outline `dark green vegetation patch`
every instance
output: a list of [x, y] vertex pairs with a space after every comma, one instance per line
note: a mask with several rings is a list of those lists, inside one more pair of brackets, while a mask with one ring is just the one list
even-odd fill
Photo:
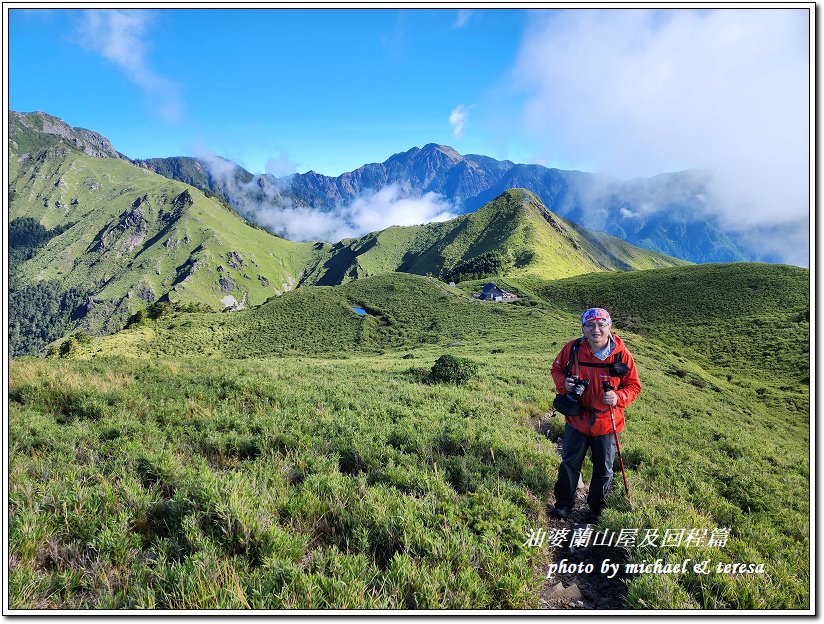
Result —
[[429, 377], [433, 382], [441, 382], [457, 384], [464, 384], [475, 375], [478, 369], [478, 364], [472, 360], [465, 358], [461, 358], [446, 354], [439, 357], [432, 367]]

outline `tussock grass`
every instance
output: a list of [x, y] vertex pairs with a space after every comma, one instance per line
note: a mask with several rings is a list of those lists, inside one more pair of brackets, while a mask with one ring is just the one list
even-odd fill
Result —
[[[420, 277], [381, 276], [335, 288], [299, 290], [256, 309], [232, 315], [172, 315], [91, 343], [69, 358], [12, 360], [10, 373], [9, 462], [10, 607], [15, 608], [523, 608], [537, 606], [542, 552], [522, 546], [530, 528], [542, 526], [558, 462], [551, 440], [562, 430], [562, 420], [546, 417], [554, 391], [548, 378], [551, 359], [573, 334], [587, 281], [518, 284], [526, 301], [521, 305], [482, 304]], [[762, 322], [747, 349], [729, 352], [726, 364], [676, 338], [678, 328], [699, 325], [688, 315], [704, 278], [698, 275], [689, 297], [644, 298], [672, 276], [662, 270], [633, 275], [647, 290], [628, 280], [594, 303], [611, 308], [617, 324], [635, 315], [638, 330], [617, 329], [635, 355], [645, 391], [630, 408], [622, 444], [634, 500], [631, 510], [616, 487], [600, 528], [731, 528], [724, 548], [649, 547], [620, 549], [613, 558], [629, 562], [697, 557], [724, 562], [765, 563], [764, 575], [641, 575], [628, 579], [627, 606], [659, 608], [805, 608], [809, 606], [809, 393], [800, 375], [779, 377], [770, 366], [750, 366], [749, 354], [796, 349], [795, 362], [808, 369], [808, 353], [798, 353], [796, 333], [782, 334], [785, 318], [770, 289], [751, 289], [742, 305]], [[478, 363], [477, 373], [463, 385], [426, 383], [433, 362], [446, 353]], [[716, 321], [705, 324], [722, 342], [742, 331], [718, 302]], [[785, 275], [784, 301], [802, 301], [805, 273]], [[354, 302], [366, 307], [369, 315], [361, 320], [347, 307]], [[137, 335], [143, 357], [125, 357]], [[319, 320], [299, 319], [313, 309]], [[755, 340], [766, 331], [772, 342]]]
[[[543, 513], [540, 501], [549, 491], [544, 474], [552, 470], [550, 445], [525, 428], [515, 428], [500, 416], [510, 405], [455, 386], [422, 385], [410, 379], [405, 361], [383, 358], [376, 360], [248, 361], [233, 363], [187, 361], [171, 379], [165, 366], [131, 360], [64, 361], [76, 376], [95, 379], [100, 369], [110, 366], [128, 370], [138, 383], [117, 390], [117, 402], [103, 404], [97, 419], [75, 417], [60, 424], [65, 405], [101, 401], [94, 385], [63, 391], [36, 381], [14, 386], [15, 419], [13, 484], [15, 577], [21, 588], [17, 606], [24, 605], [23, 579], [38, 578], [55, 606], [244, 607], [298, 607], [529, 606], [535, 604], [530, 584], [534, 554], [520, 547], [526, 525]], [[75, 596], [57, 588], [65, 571], [122, 565], [131, 560], [121, 587], [109, 586], [99, 574], [84, 576]], [[377, 378], [383, 382], [377, 395], [361, 392]], [[42, 375], [48, 375], [48, 362], [40, 362]], [[45, 540], [59, 556], [41, 547]]]

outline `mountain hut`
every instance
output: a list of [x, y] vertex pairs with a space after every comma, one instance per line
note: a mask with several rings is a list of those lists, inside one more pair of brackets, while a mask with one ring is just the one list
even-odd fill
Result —
[[512, 301], [517, 299], [517, 296], [496, 286], [494, 282], [489, 282], [484, 287], [479, 297], [480, 300], [495, 301]]

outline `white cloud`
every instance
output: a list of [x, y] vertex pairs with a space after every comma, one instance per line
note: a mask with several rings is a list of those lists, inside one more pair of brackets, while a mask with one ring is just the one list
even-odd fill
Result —
[[431, 192], [417, 195], [406, 190], [404, 184], [396, 182], [377, 190], [366, 191], [347, 204], [340, 204], [330, 211], [315, 209], [295, 200], [291, 193], [291, 177], [276, 178], [271, 175], [258, 175], [247, 183], [238, 182], [234, 174], [236, 165], [202, 149], [198, 157], [205, 165], [207, 170], [226, 192], [232, 205], [249, 220], [293, 241], [317, 241], [336, 242], [346, 238], [357, 237], [395, 225], [414, 225], [447, 220], [458, 216], [459, 212], [444, 196]]
[[405, 193], [397, 182], [374, 192], [366, 192], [338, 211], [344, 221], [351, 223], [360, 235], [370, 232], [384, 229], [392, 225], [406, 226], [446, 220], [456, 217], [457, 212], [452, 204], [441, 195], [431, 192], [416, 196]]
[[[710, 169], [719, 222], [730, 230], [745, 231], [772, 223], [800, 224], [809, 213], [809, 82], [809, 11], [805, 9], [611, 10], [571, 10], [535, 14], [525, 34], [512, 75], [526, 99], [523, 109], [524, 130], [540, 145], [541, 156], [553, 162], [630, 177], [688, 168]], [[787, 236], [787, 254], [805, 236]]]
[[134, 84], [144, 91], [156, 113], [168, 121], [177, 122], [182, 118], [183, 103], [180, 94], [180, 85], [152, 70], [146, 59], [148, 34], [149, 28], [154, 20], [154, 13], [146, 10], [126, 9], [97, 9], [80, 11], [80, 18], [75, 27], [76, 42], [84, 48], [99, 54], [119, 67]]
[[463, 28], [467, 24], [474, 12], [473, 10], [469, 9], [459, 9], [454, 23], [452, 25], [452, 29], [458, 29]]
[[379, 231], [394, 225], [414, 225], [447, 220], [457, 216], [457, 211], [451, 203], [442, 196], [432, 192], [419, 196], [413, 196], [403, 191], [400, 184], [394, 183], [375, 191], [365, 192], [347, 204], [337, 206], [334, 210], [329, 212], [298, 205], [281, 193], [278, 197], [272, 196], [275, 205], [249, 205], [253, 212], [249, 214], [255, 221], [290, 240], [336, 242], [343, 239], [362, 236], [370, 232]]
[[320, 241], [334, 242], [346, 238], [359, 235], [356, 231], [340, 219], [338, 215], [302, 206], [297, 206], [287, 200], [282, 207], [268, 206], [259, 206], [254, 216], [257, 223], [290, 240], [297, 241]]
[[787, 263], [798, 266], [810, 267], [810, 252], [809, 241], [810, 224], [807, 218], [801, 218], [795, 221], [785, 220], [754, 226], [746, 231], [746, 241], [752, 249], [758, 252], [766, 261]]
[[237, 167], [235, 163], [219, 157], [201, 145], [196, 145], [195, 149], [198, 159], [204, 162], [208, 171], [213, 177], [225, 184], [231, 183], [233, 179], [233, 174]]
[[449, 118], [449, 122], [453, 127], [453, 134], [457, 139], [462, 137], [464, 125], [468, 118], [469, 107], [463, 105], [459, 105], [451, 111]]

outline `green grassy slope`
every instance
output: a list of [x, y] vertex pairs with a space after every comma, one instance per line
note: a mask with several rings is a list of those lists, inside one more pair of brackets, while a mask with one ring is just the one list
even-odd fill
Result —
[[[114, 315], [120, 324], [128, 314], [163, 296], [182, 303], [196, 302], [220, 311], [228, 294], [247, 305], [257, 305], [273, 295], [295, 286], [303, 268], [316, 253], [310, 245], [282, 240], [246, 223], [220, 203], [189, 187], [133, 166], [122, 160], [94, 158], [58, 145], [21, 160], [13, 157], [10, 174], [13, 193], [9, 218], [32, 217], [48, 229], [72, 224], [67, 230], [50, 240], [46, 246], [17, 269], [24, 283], [59, 282], [63, 288], [79, 287], [91, 293], [100, 309], [90, 316], [89, 329], [96, 330]], [[118, 329], [117, 323], [107, 329]]]
[[[434, 279], [405, 274], [386, 274], [350, 282], [340, 287], [304, 287], [272, 299], [262, 306], [228, 315], [194, 314], [180, 313], [143, 323], [94, 342], [87, 347], [90, 353], [130, 355], [142, 353], [151, 357], [202, 353], [230, 358], [259, 357], [288, 354], [318, 354], [347, 352], [353, 349], [372, 352], [388, 349], [412, 348], [432, 343], [495, 340], [516, 340], [510, 332], [522, 322], [512, 319], [529, 319], [539, 325], [546, 319], [553, 320], [555, 316], [518, 306], [489, 306], [476, 301]], [[354, 304], [367, 310], [368, 316], [360, 316], [351, 309]], [[528, 332], [518, 338], [526, 343], [531, 339]]]
[[[48, 231], [60, 232], [15, 267], [15, 285], [43, 287], [16, 294], [14, 310], [30, 309], [33, 299], [45, 300], [54, 313], [42, 323], [51, 333], [30, 337], [25, 326], [14, 326], [14, 352], [36, 349], [61, 334], [65, 325], [99, 334], [118, 330], [132, 313], [161, 298], [182, 304], [196, 303], [218, 311], [235, 302], [241, 307], [252, 306], [300, 284], [336, 284], [371, 275], [399, 271], [417, 274], [454, 275], [457, 280], [482, 259], [499, 258], [490, 271], [552, 278], [601, 270], [643, 268], [681, 262], [635, 248], [615, 239], [587, 231], [550, 214], [530, 192], [511, 190], [476, 212], [450, 221], [415, 227], [394, 227], [333, 245], [289, 242], [250, 226], [220, 202], [190, 187], [113, 158], [96, 158], [77, 151], [62, 139], [25, 127], [14, 134], [21, 143], [12, 142], [10, 171], [10, 219], [31, 218]], [[22, 143], [30, 151], [19, 155]]]
[[[558, 461], [551, 443], [534, 429], [559, 435], [563, 421], [546, 417], [553, 394], [548, 372], [552, 357], [574, 335], [582, 305], [610, 305], [620, 334], [634, 353], [645, 390], [629, 409], [622, 444], [634, 501], [631, 509], [616, 487], [598, 529], [730, 529], [725, 546], [626, 546], [609, 551], [613, 561], [712, 560], [711, 574], [643, 575], [626, 578], [627, 606], [654, 608], [809, 608], [809, 400], [807, 388], [765, 367], [748, 367], [749, 351], [730, 351], [723, 363], [671, 339], [674, 318], [717, 339], [731, 340], [741, 332], [743, 311], [761, 311], [759, 330], [748, 338], [756, 351], [797, 349], [794, 366], [809, 370], [809, 352], [798, 345], [809, 321], [797, 321], [801, 334], [782, 334], [781, 300], [793, 311], [808, 296], [808, 271], [761, 265], [730, 265], [605, 274], [549, 282], [521, 279], [526, 302], [519, 306], [474, 302], [433, 281], [408, 275], [377, 276], [337, 287], [298, 289], [257, 308], [230, 315], [173, 315], [94, 341], [69, 359], [12, 361], [10, 391], [10, 592], [13, 606], [115, 607], [279, 607], [490, 608], [535, 606], [549, 551], [521, 547], [529, 529], [543, 525]], [[477, 361], [479, 374], [465, 386], [427, 384], [426, 372], [445, 351]], [[718, 563], [764, 563], [765, 574], [716, 574]], [[370, 314], [361, 319], [347, 305], [362, 304]], [[600, 276], [605, 297], [593, 301]]]
[[617, 238], [590, 230], [559, 217], [547, 209], [533, 193], [522, 189], [515, 189], [498, 198], [505, 201], [508, 209], [517, 211], [526, 225], [512, 236], [523, 243], [519, 246], [528, 248], [516, 254], [516, 269], [509, 274], [513, 276], [530, 274], [552, 279], [603, 270], [634, 270], [686, 265], [690, 263], [678, 259], [635, 247]]
[[[13, 355], [41, 352], [48, 343], [78, 328], [96, 335], [118, 331], [132, 314], [158, 300], [216, 310], [252, 306], [299, 285], [332, 285], [363, 277], [400, 271], [458, 281], [486, 275], [533, 275], [549, 279], [602, 270], [625, 270], [675, 265], [681, 261], [635, 248], [611, 237], [586, 230], [550, 214], [532, 193], [515, 188], [474, 213], [446, 222], [414, 227], [393, 227], [332, 245], [289, 242], [253, 227], [217, 197], [133, 165], [99, 134], [67, 125], [61, 120], [42, 113], [12, 114], [10, 120], [9, 157], [10, 232], [14, 233], [11, 249], [10, 337]], [[192, 159], [173, 159], [152, 164], [184, 168], [176, 173], [201, 184], [203, 172]], [[36, 324], [24, 321], [34, 315]]]
[[[491, 392], [422, 384], [405, 359], [375, 357], [349, 360], [268, 359], [227, 362], [211, 359], [149, 362], [124, 358], [65, 362], [57, 369], [41, 367], [46, 361], [15, 361], [12, 532], [12, 608], [29, 606], [137, 608], [521, 608], [536, 605], [532, 585], [535, 554], [521, 545], [526, 522], [542, 513], [540, 500], [523, 488], [524, 479], [537, 494], [547, 489], [552, 445], [513, 423], [513, 407], [529, 400], [529, 393], [508, 397], [499, 393], [506, 382], [493, 373], [480, 378]], [[60, 375], [62, 392], [48, 378]], [[69, 461], [70, 447], [82, 453]]]
[[549, 280], [595, 271], [643, 269], [688, 264], [679, 260], [632, 246], [616, 238], [588, 230], [561, 218], [547, 210], [534, 194], [522, 189], [511, 189], [476, 211], [449, 221], [418, 226], [394, 227], [356, 239], [343, 242], [329, 249], [329, 257], [307, 274], [306, 282], [325, 285], [336, 284], [367, 275], [397, 271], [446, 277], [464, 262], [495, 252], [508, 256], [510, 262], [500, 272], [509, 275], [537, 275]]
[[809, 270], [791, 266], [750, 263], [700, 265], [630, 273], [581, 276], [552, 282], [526, 279], [518, 283], [542, 300], [561, 303], [570, 311], [601, 305], [611, 311], [617, 326], [656, 340], [689, 354], [714, 370], [735, 369], [747, 377], [772, 382], [778, 388], [809, 383], [809, 315], [810, 303]]

